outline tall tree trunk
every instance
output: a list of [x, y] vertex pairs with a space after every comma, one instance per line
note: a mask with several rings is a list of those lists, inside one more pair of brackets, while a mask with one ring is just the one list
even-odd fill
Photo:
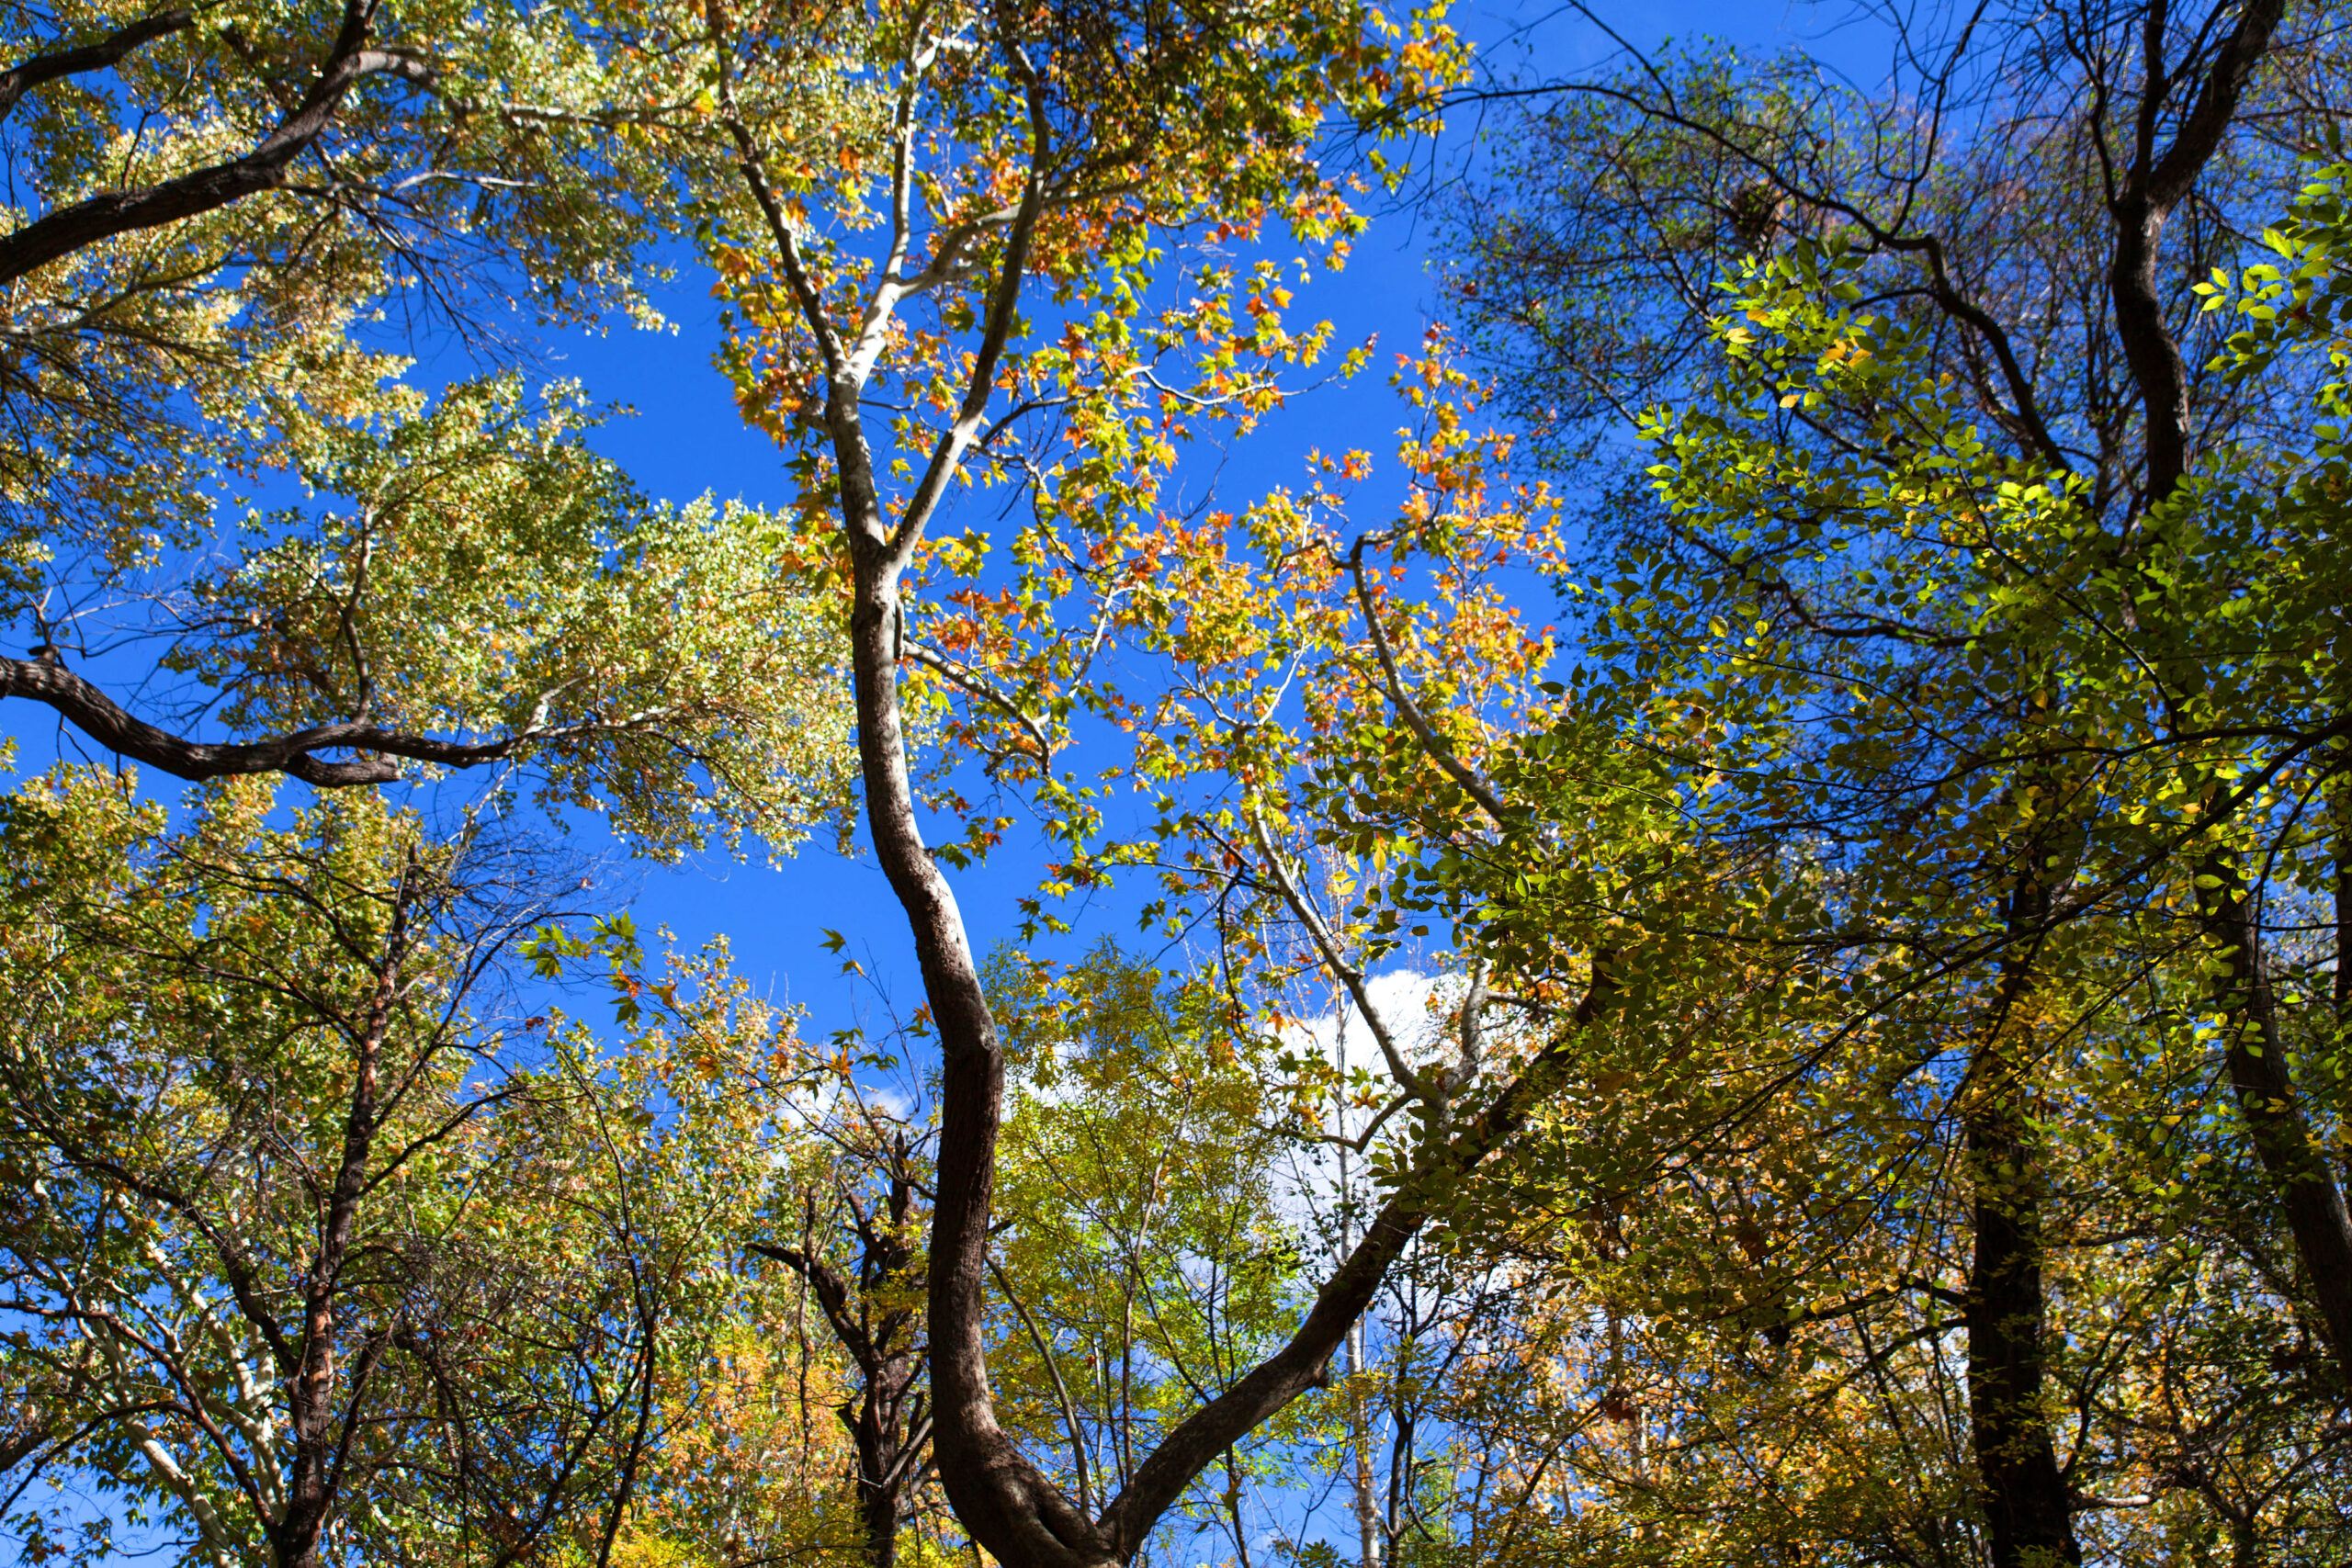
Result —
[[2048, 846], [2037, 835], [2026, 848], [2026, 868], [2006, 910], [2008, 942], [1994, 1019], [1973, 1062], [1964, 1124], [1973, 1195], [1973, 1247], [1967, 1291], [1968, 1379], [1972, 1441], [1993, 1568], [2051, 1568], [2082, 1562], [2043, 1397], [2045, 1377], [2042, 1177], [2028, 1111], [2031, 1031], [2022, 1013], [2031, 990], [2047, 898], [2041, 881]]
[[385, 1337], [370, 1337], [351, 1372], [350, 1410], [339, 1409], [335, 1347], [338, 1299], [356, 1228], [379, 1119], [379, 1073], [409, 939], [408, 921], [416, 866], [413, 853], [395, 891], [391, 919], [360, 1034], [354, 1042], [353, 1083], [346, 1112], [343, 1152], [321, 1215], [318, 1247], [302, 1282], [302, 1328], [288, 1380], [288, 1431], [292, 1449], [283, 1516], [266, 1529], [277, 1568], [319, 1568], [324, 1529], [333, 1515], [359, 1393], [368, 1381], [384, 1348]]
[[1360, 1568], [1381, 1568], [1382, 1529], [1376, 1503], [1371, 1450], [1373, 1436], [1361, 1380], [1364, 1368], [1364, 1324], [1361, 1316], [1348, 1332], [1345, 1341], [1346, 1371], [1350, 1382], [1349, 1404], [1352, 1460], [1353, 1505], [1358, 1523]]
[[[2162, 13], [2153, 13], [2146, 33], [2147, 81], [2131, 162], [2109, 203], [2117, 238], [2109, 280], [2120, 343], [2139, 390], [2147, 434], [2146, 505], [2152, 510], [2174, 496], [2195, 457], [2188, 386], [2155, 273], [2162, 231], [2169, 214], [2188, 198], [2207, 164], [2221, 152], [2244, 98], [2286, 12], [2285, 0], [2247, 0], [2211, 57], [2195, 98], [2161, 150], [2155, 142], [2163, 102], [2179, 85], [2162, 66]], [[2341, 1373], [2352, 1372], [2352, 1225], [2333, 1170], [2301, 1107], [2285, 1066], [2272, 993], [2245, 881], [2230, 855], [2216, 850], [2200, 861], [2202, 929], [2223, 963], [2215, 983], [2227, 1025], [2227, 1055], [2233, 1087], [2263, 1168], [2274, 1186]], [[2337, 906], [2339, 953], [2346, 911], [2346, 892], [2339, 878]], [[2348, 994], [2339, 966], [2336, 998], [2339, 1018]]]
[[1967, 1292], [1968, 1372], [1973, 1447], [1979, 1475], [1993, 1568], [2044, 1568], [2081, 1562], [2081, 1551], [2072, 1533], [2070, 1507], [2042, 1399], [2045, 1370], [2042, 1207], [2035, 1150], [2022, 1130], [2018, 1092], [2011, 1086], [1968, 1118], [1966, 1132], [1973, 1190], [1974, 1247]]
[[[1360, 1316], [1349, 1328], [1343, 1339], [1344, 1371], [1347, 1376], [1352, 1501], [1359, 1534], [1358, 1568], [1381, 1568], [1381, 1539], [1375, 1508], [1369, 1422], [1361, 1381], [1365, 1367], [1364, 1320]], [[1353, 1183], [1348, 1147], [1339, 1149], [1340, 1254], [1343, 1258], [1352, 1246]], [[1348, 1020], [1354, 1005], [1344, 990], [1335, 986], [1331, 998], [1338, 1021], [1335, 1055], [1339, 1083], [1347, 1083]], [[1346, 1128], [1347, 1107], [1344, 1093], [1335, 1097], [1340, 1127]]]
[[[2333, 977], [2334, 1032], [2332, 1050], [2339, 1055], [2352, 1049], [2352, 747], [2339, 749], [2329, 796], [2333, 825], [2334, 973]], [[2339, 1111], [2336, 1131], [2338, 1184], [2352, 1181], [2352, 1116]]]

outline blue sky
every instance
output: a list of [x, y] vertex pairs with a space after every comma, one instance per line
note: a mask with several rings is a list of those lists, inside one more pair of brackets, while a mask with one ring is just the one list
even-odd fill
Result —
[[[828, 927], [847, 933], [873, 976], [906, 1008], [914, 1005], [912, 966], [898, 913], [871, 862], [812, 847], [781, 870], [710, 852], [674, 868], [624, 864], [609, 892], [632, 897], [640, 929], [666, 924], [688, 945], [729, 932], [742, 972], [763, 990], [809, 1005], [820, 1030], [848, 1022], [854, 998], [835, 959], [819, 947]], [[705, 276], [688, 262], [657, 298], [673, 330], [571, 333], [545, 344], [541, 369], [582, 379], [594, 398], [636, 410], [598, 432], [595, 444], [630, 470], [647, 492], [678, 502], [709, 491], [720, 498], [777, 502], [788, 494], [778, 451], [739, 422], [727, 384], [712, 365], [718, 319]], [[1399, 418], [1385, 382], [1393, 354], [1417, 347], [1434, 307], [1430, 225], [1407, 212], [1376, 217], [1344, 273], [1302, 290], [1290, 313], [1295, 323], [1331, 318], [1342, 345], [1376, 338], [1381, 349], [1362, 377], [1301, 396], [1227, 454], [1215, 482], [1227, 505], [1302, 479], [1309, 448], [1385, 450]], [[1707, 36], [1750, 49], [1799, 36], [1819, 50], [1831, 13], [1788, 3], [1741, 6], [1698, 2], [1603, 6], [1610, 28], [1638, 47]], [[1460, 9], [1453, 18], [1500, 71], [1559, 78], [1596, 62], [1614, 48], [1602, 32], [1573, 10], [1486, 5]], [[1031, 890], [1035, 842], [1014, 834], [990, 864], [955, 878], [975, 943], [982, 952], [1012, 935], [1018, 897]], [[19, 741], [19, 770], [39, 771], [60, 753], [54, 716], [28, 704], [9, 705], [0, 722]], [[138, 669], [101, 660], [87, 670], [136, 710]], [[458, 377], [473, 368], [454, 353], [426, 350], [425, 373]], [[1467, 134], [1453, 135], [1440, 154], [1476, 155]], [[169, 780], [142, 779], [145, 788], [168, 799], [178, 794]], [[578, 835], [582, 851], [595, 852], [599, 836], [591, 823]], [[1113, 919], [1104, 928], [1125, 935], [1132, 923]], [[94, 756], [93, 747], [72, 745], [67, 755]]]
[[[678, 868], [633, 868], [639, 927], [669, 926], [690, 946], [717, 932], [729, 933], [741, 970], [763, 989], [808, 1005], [819, 1029], [847, 1023], [854, 997], [835, 959], [819, 948], [827, 928], [846, 933], [872, 976], [906, 1009], [920, 1000], [901, 920], [874, 864], [812, 846], [781, 870], [709, 853]], [[549, 367], [581, 378], [595, 397], [633, 405], [637, 415], [605, 427], [596, 443], [657, 496], [678, 501], [707, 491], [757, 503], [787, 495], [777, 449], [738, 422], [726, 381], [711, 365], [718, 316], [703, 276], [689, 268], [657, 300], [675, 331], [576, 334], [556, 345]], [[1357, 379], [1302, 396], [1230, 451], [1216, 482], [1228, 502], [1302, 480], [1309, 448], [1384, 450], [1399, 419], [1385, 378], [1393, 353], [1415, 349], [1436, 308], [1430, 223], [1400, 212], [1376, 218], [1341, 276], [1318, 278], [1288, 312], [1295, 322], [1330, 318], [1342, 345], [1377, 337], [1381, 351]], [[1800, 36], [1818, 49], [1824, 14], [1806, 6], [1697, 4], [1624, 5], [1601, 9], [1611, 27], [1637, 46], [1708, 37], [1750, 48]], [[1600, 30], [1566, 9], [1476, 6], [1457, 14], [1457, 26], [1494, 46], [1492, 61], [1555, 77], [1598, 62], [1612, 47]], [[983, 953], [1013, 934], [1017, 898], [1030, 890], [1033, 844], [1015, 832], [991, 863], [954, 879], [976, 947]], [[1099, 934], [1130, 935], [1131, 921], [1114, 919]], [[1513, 25], [1533, 23], [1525, 38], [1511, 39]]]
[[[673, 869], [619, 862], [613, 894], [629, 897], [640, 930], [667, 925], [689, 947], [722, 931], [731, 938], [740, 971], [763, 992], [806, 1005], [819, 1032], [850, 1023], [874, 998], [841, 976], [841, 960], [820, 947], [828, 928], [841, 931], [901, 1013], [920, 1001], [903, 922], [872, 862], [812, 846], [781, 870], [708, 852]], [[704, 493], [770, 503], [789, 496], [778, 451], [739, 422], [727, 382], [712, 367], [718, 317], [703, 276], [688, 265], [657, 299], [674, 331], [571, 334], [546, 344], [545, 370], [582, 379], [594, 399], [632, 405], [637, 413], [604, 427], [595, 442], [653, 495], [678, 502]], [[1331, 318], [1342, 344], [1377, 337], [1381, 351], [1358, 380], [1301, 396], [1231, 452], [1217, 480], [1228, 504], [1301, 479], [1308, 449], [1385, 451], [1399, 419], [1385, 381], [1391, 354], [1418, 346], [1435, 303], [1430, 225], [1400, 213], [1376, 219], [1342, 276], [1318, 280], [1291, 309], [1294, 322]], [[1613, 5], [1605, 12], [1613, 29], [1640, 47], [1707, 35], [1749, 48], [1817, 30], [1809, 6], [1698, 4]], [[1609, 53], [1609, 40], [1572, 12], [1479, 7], [1456, 17], [1473, 39], [1502, 41], [1521, 21], [1542, 22], [1498, 59], [1557, 77]], [[1035, 841], [1014, 836], [988, 866], [953, 875], [976, 947], [983, 953], [1013, 934], [1018, 898], [1032, 890]], [[0, 733], [17, 737], [20, 773], [42, 770], [62, 750], [54, 715], [24, 702], [0, 710]], [[102, 662], [88, 671], [135, 709], [137, 671]], [[428, 360], [427, 370], [460, 376], [469, 367], [447, 355]], [[1132, 933], [1132, 922], [1109, 912], [1093, 935]], [[170, 780], [145, 779], [146, 789], [166, 799], [178, 795]], [[598, 849], [593, 823], [579, 832], [582, 851]], [[85, 744], [63, 749], [69, 757], [96, 756]]]

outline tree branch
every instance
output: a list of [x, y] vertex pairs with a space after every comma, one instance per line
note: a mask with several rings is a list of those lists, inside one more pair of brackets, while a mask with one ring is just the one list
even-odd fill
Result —
[[[525, 747], [549, 740], [640, 729], [669, 716], [670, 709], [649, 710], [612, 720], [589, 720], [545, 728], [532, 723], [494, 739], [478, 742], [445, 740], [359, 722], [337, 721], [253, 742], [205, 743], [187, 739], [134, 717], [92, 683], [50, 660], [0, 659], [0, 697], [25, 696], [51, 706], [85, 734], [109, 750], [190, 782], [279, 771], [322, 788], [343, 788], [391, 782], [402, 776], [387, 756], [462, 769], [503, 760]], [[337, 761], [322, 761], [313, 753], [336, 747], [380, 754]]]
[[1037, 750], [1041, 770], [1051, 769], [1054, 748], [1041, 722], [1011, 699], [1004, 695], [968, 665], [926, 645], [910, 639], [903, 645], [904, 657], [931, 671], [967, 695], [1000, 711], [1019, 725]]
[[1339, 950], [1336, 936], [1305, 896], [1277, 849], [1261, 817], [1253, 805], [1248, 816], [1265, 863], [1285, 904], [1306, 930], [1326, 966], [1340, 980], [1358, 1011], [1363, 1016], [1396, 1083], [1418, 1100], [1435, 1105], [1434, 1090], [1425, 1078], [1409, 1065], [1373, 1000], [1363, 971], [1348, 964]]
[[1026, 1306], [1023, 1303], [994, 1260], [990, 1259], [989, 1269], [1005, 1300], [1011, 1304], [1040, 1356], [1054, 1383], [1072, 1452], [1078, 1493], [1078, 1507], [1082, 1514], [1092, 1515], [1091, 1491], [1087, 1453], [1074, 1404], [1057, 1360]]
[[96, 43], [31, 57], [0, 74], [0, 119], [5, 119], [25, 93], [62, 76], [109, 68], [149, 41], [184, 30], [192, 24], [193, 11], [187, 7], [172, 7], [124, 26]]
[[1462, 1179], [1526, 1122], [1571, 1047], [1616, 996], [1610, 953], [1595, 953], [1591, 982], [1566, 1031], [1526, 1067], [1462, 1134], [1427, 1158], [1400, 1185], [1345, 1261], [1318, 1292], [1306, 1319], [1284, 1346], [1165, 1436], [1101, 1518], [1122, 1562], [1135, 1552], [1158, 1520], [1217, 1454], [1303, 1392], [1326, 1381], [1325, 1365], [1369, 1303], [1391, 1264], [1429, 1216], [1429, 1195]]
[[756, 1241], [748, 1245], [749, 1251], [785, 1264], [808, 1281], [836, 1336], [865, 1374], [871, 1375], [881, 1363], [877, 1351], [849, 1310], [849, 1290], [846, 1280], [826, 1262], [797, 1249]]
[[2161, 69], [2160, 38], [2149, 39], [2134, 158], [2109, 208], [2117, 231], [2109, 279], [2119, 339], [2144, 410], [2147, 500], [2154, 504], [2171, 494], [2187, 470], [2189, 410], [2187, 371], [2158, 293], [2155, 276], [2162, 227], [2217, 152], [2285, 8], [2285, 0], [2250, 0], [2216, 57], [2169, 148], [2159, 156], [2154, 152], [2154, 120], [2170, 85]]
[[0, 283], [6, 283], [104, 239], [198, 215], [283, 185], [287, 167], [322, 135], [352, 86], [370, 74], [398, 74], [421, 83], [433, 79], [432, 66], [408, 51], [365, 48], [374, 8], [346, 0], [341, 30], [312, 86], [270, 134], [250, 152], [136, 191], [104, 193], [59, 209], [0, 240]]
[[1392, 700], [1426, 754], [1473, 799], [1498, 827], [1506, 826], [1507, 812], [1500, 796], [1462, 761], [1418, 707], [1405, 689], [1396, 660], [1374, 604], [1363, 560], [1363, 551], [1374, 535], [1359, 538], [1348, 552], [1347, 562], [1360, 605]]

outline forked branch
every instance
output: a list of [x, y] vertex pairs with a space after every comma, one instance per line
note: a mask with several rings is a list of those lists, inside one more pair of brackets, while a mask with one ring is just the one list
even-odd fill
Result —
[[0, 74], [0, 119], [5, 119], [26, 93], [62, 77], [110, 68], [148, 42], [186, 30], [194, 20], [192, 9], [175, 6], [121, 27], [95, 43], [32, 56]]

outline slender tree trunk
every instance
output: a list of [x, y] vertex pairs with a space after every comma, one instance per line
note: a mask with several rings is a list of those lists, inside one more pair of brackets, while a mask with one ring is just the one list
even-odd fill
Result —
[[1416, 1415], [1402, 1393], [1404, 1363], [1400, 1361], [1398, 1377], [1393, 1386], [1398, 1389], [1390, 1415], [1394, 1428], [1390, 1450], [1386, 1504], [1382, 1524], [1384, 1540], [1392, 1555], [1396, 1552], [1412, 1513], [1411, 1489], [1416, 1471]]
[[[354, 1075], [341, 1158], [320, 1220], [319, 1245], [303, 1281], [303, 1315], [299, 1354], [289, 1380], [288, 1425], [293, 1450], [283, 1516], [266, 1530], [277, 1568], [319, 1568], [323, 1531], [333, 1512], [349, 1424], [356, 1411], [339, 1410], [335, 1349], [337, 1298], [355, 1235], [379, 1124], [381, 1059], [408, 941], [407, 923], [415, 863], [412, 860], [396, 890], [392, 917], [360, 1036], [355, 1043]], [[371, 1337], [353, 1371], [350, 1397], [355, 1404], [384, 1347], [382, 1337]]]
[[[1352, 1506], [1359, 1530], [1359, 1568], [1379, 1568], [1381, 1539], [1374, 1506], [1374, 1489], [1370, 1450], [1372, 1438], [1360, 1381], [1364, 1369], [1364, 1322], [1361, 1316], [1349, 1327], [1343, 1341], [1344, 1370], [1349, 1382], [1348, 1404], [1352, 1475]], [[1347, 1147], [1339, 1149], [1340, 1252], [1343, 1258], [1351, 1247], [1353, 1179]], [[1347, 1082], [1348, 1021], [1354, 1004], [1344, 989], [1334, 986], [1332, 996], [1337, 1020], [1335, 1061], [1340, 1083]], [[1339, 1124], [1344, 1134], [1347, 1128], [1345, 1093], [1338, 1096]]]
[[1241, 1470], [1233, 1451], [1229, 1447], [1222, 1459], [1227, 1483], [1226, 1497], [1237, 1555], [1237, 1568], [1252, 1568], [1243, 1506], [1244, 1489]]
[[[923, 845], [913, 803], [898, 687], [899, 564], [889, 557], [876, 506], [866, 511], [868, 529], [853, 543], [857, 591], [850, 627], [866, 812], [878, 859], [908, 919], [941, 1048], [941, 1123], [929, 1271], [930, 1370], [936, 1422], [934, 1450], [940, 1479], [958, 1518], [1010, 1568], [1117, 1568], [1120, 1554], [1025, 1456], [996, 1419], [987, 1370], [985, 1291], [997, 1144], [1002, 1115], [1004, 1056], [958, 908], [946, 879]], [[841, 417], [855, 420], [854, 403]]]
[[1360, 1568], [1380, 1568], [1382, 1539], [1380, 1518], [1375, 1501], [1371, 1448], [1373, 1439], [1367, 1408], [1360, 1380], [1364, 1369], [1364, 1325], [1361, 1316], [1346, 1334], [1346, 1369], [1350, 1381], [1349, 1404], [1352, 1456], [1352, 1491], [1359, 1532]]
[[2352, 1384], [2352, 1219], [2319, 1139], [2314, 1136], [2286, 1065], [2276, 1000], [2253, 908], [2253, 895], [2233, 857], [2217, 853], [2201, 862], [2199, 881], [2210, 885], [2203, 916], [2209, 938], [2222, 955], [2223, 968], [2215, 980], [2226, 1029], [2227, 1061], [2236, 1099], [2293, 1241], [2341, 1379]]
[[[2352, 755], [2340, 749], [2336, 763], [2337, 773], [2329, 792], [2334, 830], [2333, 849], [2334, 955], [2333, 995], [2335, 1032], [2331, 1050], [2339, 1055], [2352, 1050]], [[2336, 1130], [2337, 1163], [2336, 1179], [2340, 1185], [2352, 1181], [2352, 1116], [2339, 1111]]]

